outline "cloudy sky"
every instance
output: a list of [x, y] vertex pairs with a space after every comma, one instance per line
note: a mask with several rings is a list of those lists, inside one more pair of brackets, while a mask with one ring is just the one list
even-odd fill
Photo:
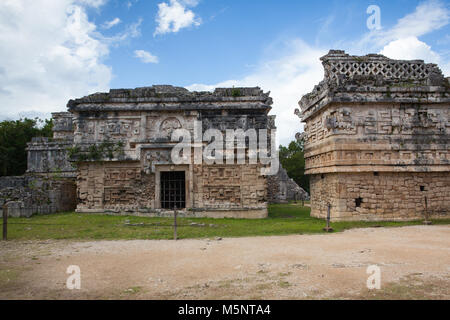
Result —
[[[234, 0], [0, 0], [0, 119], [16, 119], [20, 117], [49, 117], [52, 111], [65, 111], [67, 100], [112, 88], [130, 88], [160, 84], [170, 84], [194, 90], [209, 90], [218, 86], [260, 86], [275, 98], [272, 113], [276, 115], [280, 143], [287, 144], [302, 127], [293, 113], [302, 95], [310, 91], [324, 76], [319, 58], [331, 49], [343, 49], [351, 54], [382, 53], [390, 58], [419, 59], [439, 64], [445, 75], [450, 76], [450, 2], [437, 0], [425, 1], [400, 0], [388, 1], [366, 1]], [[368, 9], [371, 4], [380, 8], [380, 26], [374, 29], [373, 11]]]

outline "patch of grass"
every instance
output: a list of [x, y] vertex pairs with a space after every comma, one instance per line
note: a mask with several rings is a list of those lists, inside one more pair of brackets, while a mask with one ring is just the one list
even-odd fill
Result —
[[127, 288], [129, 289], [125, 290], [125, 293], [130, 294], [135, 294], [139, 293], [142, 289], [142, 287], [138, 286], [134, 286], [136, 287]]
[[233, 280], [223, 280], [219, 282], [218, 288], [227, 289], [228, 289], [235, 285], [233, 284], [237, 281]]
[[281, 277], [286, 277], [292, 274], [291, 272], [286, 272], [284, 273], [279, 273], [278, 275]]
[[[155, 218], [128, 216], [111, 216], [99, 214], [83, 214], [70, 212], [50, 215], [37, 215], [30, 218], [10, 218], [8, 225], [8, 238], [12, 240], [35, 240], [58, 239], [93, 240], [169, 239], [173, 239], [173, 218]], [[325, 225], [325, 220], [310, 217], [310, 207], [304, 207], [299, 204], [278, 204], [269, 206], [269, 217], [265, 219], [252, 220], [242, 219], [183, 218], [178, 219], [178, 239], [199, 238], [232, 237], [285, 235], [294, 234], [308, 234], [323, 233], [322, 229]], [[362, 221], [346, 222], [332, 222], [333, 229], [338, 232], [353, 228], [362, 228], [379, 226], [388, 227], [396, 227], [422, 224], [422, 220], [404, 222], [366, 222]], [[450, 224], [450, 219], [434, 220], [433, 224]], [[194, 221], [196, 225], [191, 225]]]
[[254, 289], [258, 291], [261, 291], [268, 290], [272, 289], [273, 285], [270, 283], [263, 283], [265, 284], [260, 284], [256, 285]]
[[278, 282], [278, 286], [282, 288], [288, 288], [292, 285], [289, 282], [281, 280], [281, 281]]
[[18, 279], [20, 272], [14, 268], [10, 268], [8, 269], [0, 269], [0, 286], [3, 286], [16, 280], [17, 279]]

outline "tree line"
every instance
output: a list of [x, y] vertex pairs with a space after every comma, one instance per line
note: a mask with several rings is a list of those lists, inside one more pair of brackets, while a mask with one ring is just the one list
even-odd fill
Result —
[[25, 173], [27, 169], [27, 150], [26, 152], [27, 143], [30, 142], [33, 137], [52, 137], [52, 128], [53, 124], [51, 119], [42, 120], [37, 118], [33, 119], [24, 118], [19, 120], [5, 120], [0, 122], [0, 176], [17, 176]]
[[296, 141], [292, 141], [287, 147], [280, 145], [279, 148], [279, 156], [280, 162], [282, 166], [287, 172], [288, 176], [294, 180], [299, 186], [309, 193], [310, 192], [309, 183], [309, 177], [304, 174], [305, 170], [304, 147], [302, 142]]

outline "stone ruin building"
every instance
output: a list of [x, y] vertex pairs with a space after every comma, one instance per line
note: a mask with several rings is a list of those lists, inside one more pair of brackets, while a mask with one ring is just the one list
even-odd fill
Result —
[[267, 177], [268, 181], [268, 197], [270, 203], [287, 203], [291, 201], [309, 200], [309, 194], [302, 188], [291, 178], [288, 175], [286, 170], [280, 165], [277, 175], [272, 175]]
[[[170, 153], [176, 142], [171, 142], [171, 135], [174, 129], [186, 129], [194, 138], [196, 134], [194, 121], [201, 124], [200, 134], [208, 129], [217, 129], [225, 135], [227, 129], [267, 129], [269, 134], [275, 129], [275, 117], [267, 115], [271, 109], [272, 99], [258, 88], [220, 88], [212, 92], [191, 92], [183, 88], [168, 86], [155, 86], [146, 88], [112, 90], [108, 93], [98, 93], [79, 99], [68, 101], [69, 112], [52, 113], [53, 123], [53, 138], [35, 137], [28, 145], [28, 171], [23, 177], [0, 177], [0, 208], [7, 199], [9, 216], [30, 216], [36, 213], [44, 214], [67, 211], [90, 213], [130, 214], [152, 216], [170, 216], [175, 205], [181, 215], [190, 216], [257, 218], [267, 217], [267, 204], [308, 198], [308, 194], [289, 178], [283, 168], [275, 175], [261, 175], [262, 164], [235, 164], [197, 164], [192, 161], [188, 164], [173, 164]], [[200, 136], [200, 148], [207, 144]], [[248, 159], [248, 140], [244, 148]], [[269, 150], [271, 141], [267, 140]]]
[[324, 80], [317, 85], [311, 93], [305, 95], [299, 103], [301, 110], [296, 112], [305, 124], [304, 133], [297, 137], [305, 142], [306, 174], [310, 175], [311, 215], [315, 217], [326, 217], [328, 204], [331, 204], [331, 219], [336, 220], [404, 220], [422, 218], [426, 212], [435, 217], [448, 217], [450, 206], [450, 79], [445, 77], [435, 64], [426, 64], [421, 60], [406, 61], [389, 59], [381, 55], [351, 56], [340, 50], [332, 50], [321, 59], [325, 70]]
[[[217, 89], [213, 92], [191, 92], [183, 88], [170, 86], [155, 86], [146, 88], [112, 90], [108, 93], [98, 93], [68, 102], [68, 108], [73, 119], [73, 146], [69, 151], [70, 160], [77, 165], [77, 212], [92, 213], [104, 212], [114, 214], [133, 214], [153, 216], [169, 215], [176, 206], [181, 215], [192, 216], [255, 218], [267, 217], [267, 177], [261, 174], [261, 164], [205, 164], [195, 164], [193, 160], [188, 164], [173, 164], [170, 153], [176, 142], [171, 141], [172, 132], [176, 129], [186, 129], [193, 138], [196, 134], [194, 122], [201, 121], [202, 133], [211, 128], [220, 130], [224, 134], [227, 129], [241, 129], [245, 132], [248, 128], [275, 130], [274, 116], [267, 116], [271, 109], [272, 99], [258, 88], [239, 88]], [[201, 137], [200, 146], [207, 144]]]
[[67, 148], [71, 147], [73, 143], [72, 114], [64, 113], [52, 113], [53, 123], [53, 138], [34, 137], [28, 145], [28, 168], [25, 175], [14, 177], [0, 177], [0, 212], [6, 202], [8, 209], [8, 215], [14, 217], [29, 217], [34, 214], [48, 214], [66, 211], [73, 211], [76, 207], [76, 170], [67, 159]]

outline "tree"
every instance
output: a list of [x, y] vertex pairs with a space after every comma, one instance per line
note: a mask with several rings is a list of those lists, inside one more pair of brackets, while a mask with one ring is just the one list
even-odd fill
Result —
[[287, 172], [288, 176], [294, 180], [297, 184], [309, 193], [310, 190], [309, 185], [309, 177], [304, 174], [305, 170], [304, 150], [302, 142], [292, 141], [287, 148], [281, 145], [280, 144], [279, 151], [279, 156], [280, 162], [283, 167]]
[[21, 175], [25, 173], [27, 169], [27, 150], [26, 152], [27, 143], [31, 141], [32, 137], [42, 136], [43, 137], [52, 137], [52, 120], [30, 119], [27, 118], [13, 121], [4, 121], [0, 122], [0, 176], [4, 176]]

